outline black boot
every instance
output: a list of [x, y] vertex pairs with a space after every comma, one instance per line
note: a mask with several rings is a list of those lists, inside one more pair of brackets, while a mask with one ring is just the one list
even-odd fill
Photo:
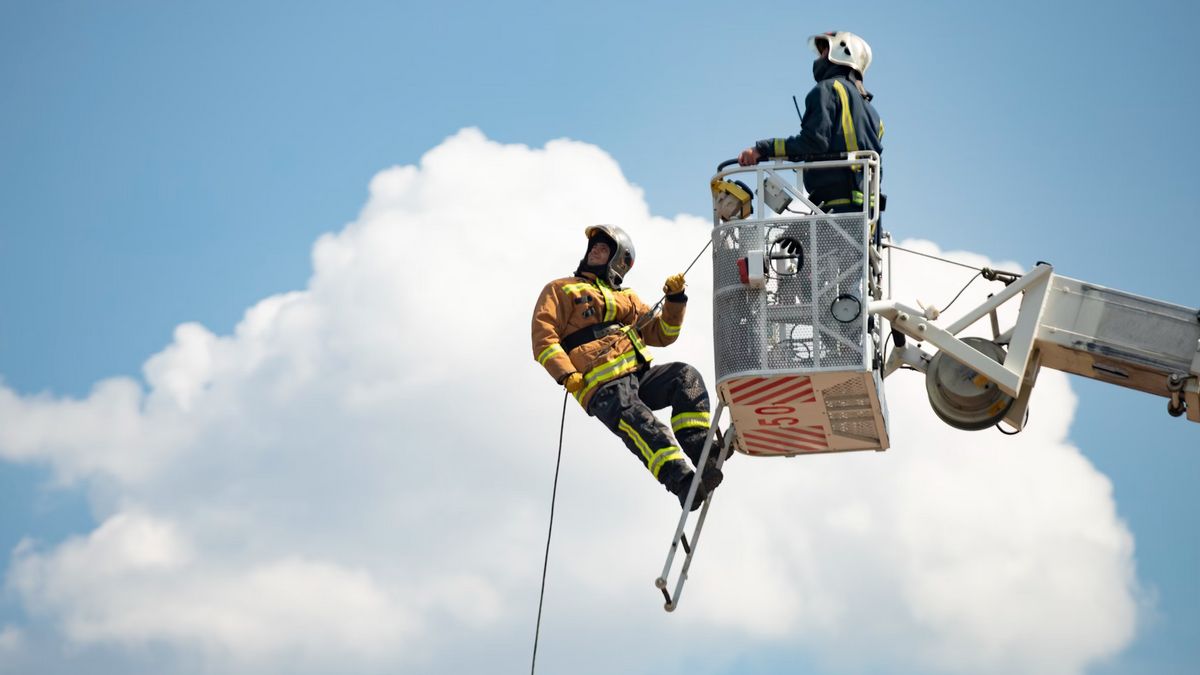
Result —
[[701, 478], [702, 485], [707, 493], [710, 493], [718, 487], [723, 480], [723, 473], [721, 469], [716, 466], [717, 462], [717, 449], [710, 450], [710, 455], [705, 463], [703, 474]]
[[[717, 437], [709, 449], [708, 457], [704, 464], [704, 469], [702, 477], [702, 486], [706, 493], [710, 493], [723, 482], [723, 473], [717, 466], [718, 459], [721, 449], [721, 437], [718, 429]], [[693, 434], [679, 440], [693, 466], [699, 466], [699, 460], [707, 439], [707, 430], [700, 432], [694, 429], [690, 429], [685, 432]], [[677, 433], [677, 439], [682, 434]]]
[[[693, 480], [694, 472], [690, 470], [682, 472], [668, 480], [665, 484], [666, 489], [678, 497], [681, 507], [685, 505], [690, 488]], [[702, 478], [697, 490], [695, 497], [690, 510], [695, 511], [700, 507], [708, 496], [709, 490], [704, 483], [708, 482]]]

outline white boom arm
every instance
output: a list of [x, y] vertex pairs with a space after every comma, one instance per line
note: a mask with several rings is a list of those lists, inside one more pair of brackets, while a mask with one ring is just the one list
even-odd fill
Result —
[[[972, 401], [972, 387], [982, 389], [992, 384], [1007, 396], [996, 399], [982, 399], [994, 413], [1012, 400], [1002, 419], [1017, 431], [1023, 426], [1030, 395], [1040, 367], [1047, 367], [1169, 398], [1168, 413], [1200, 423], [1200, 313], [1193, 309], [1145, 298], [1054, 274], [1051, 265], [1042, 264], [1011, 282], [1005, 289], [945, 328], [935, 325], [936, 310], [919, 310], [891, 300], [872, 301], [868, 311], [891, 322], [892, 328], [920, 342], [927, 342], [940, 350], [936, 355], [908, 343], [893, 350], [884, 367], [885, 378], [904, 364], [933, 376], [929, 369], [935, 364], [947, 365], [940, 354], [966, 368], [958, 368], [965, 381], [930, 385], [931, 401], [942, 418], [953, 425], [954, 410], [938, 410], [939, 403], [952, 409], [959, 401]], [[990, 314], [995, 344], [1008, 347], [985, 355], [978, 338], [957, 338], [958, 333]], [[1016, 324], [1001, 334], [994, 311], [1020, 295], [1021, 300]], [[946, 385], [948, 393], [938, 396], [933, 389]], [[979, 409], [976, 418], [987, 419], [988, 409]]]

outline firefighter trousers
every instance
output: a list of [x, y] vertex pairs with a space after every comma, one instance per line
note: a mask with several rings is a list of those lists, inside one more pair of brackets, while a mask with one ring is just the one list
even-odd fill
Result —
[[[698, 463], [709, 429], [710, 419], [708, 394], [701, 375], [694, 367], [682, 362], [652, 366], [621, 377], [602, 386], [594, 395], [589, 405], [588, 413], [604, 423], [650, 471], [656, 480], [667, 486], [692, 474], [692, 470], [683, 456], [690, 458], [693, 466]], [[672, 414], [670, 428], [661, 422], [652, 412], [670, 406]]]

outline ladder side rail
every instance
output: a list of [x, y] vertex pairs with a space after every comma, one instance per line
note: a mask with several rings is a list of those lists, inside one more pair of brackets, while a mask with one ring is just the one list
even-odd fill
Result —
[[[725, 402], [718, 402], [717, 409], [712, 419], [710, 429], [701, 453], [700, 462], [691, 484], [676, 527], [664, 566], [660, 575], [655, 581], [655, 586], [661, 590], [665, 590], [674, 559], [683, 536], [692, 505], [701, 479], [704, 465], [711, 448], [719, 427], [719, 423], [726, 407]], [[693, 540], [687, 555], [689, 559], [694, 554], [696, 543], [695, 539], [698, 535], [703, 522], [702, 517], [698, 522], [698, 526], [693, 535]], [[667, 611], [673, 611], [677, 596], [675, 600], [668, 598], [666, 607]], [[730, 444], [734, 434], [730, 433], [725, 436], [725, 446]], [[675, 591], [679, 592], [680, 584]]]
[[[663, 607], [668, 611], [672, 611], [677, 607], [692, 563], [699, 545], [699, 541], [706, 518], [714, 496], [710, 493], [702, 507], [692, 536], [690, 549], [685, 558], [671, 598], [668, 604]], [[723, 465], [727, 451], [736, 436], [736, 430], [731, 427], [730, 432], [725, 439], [719, 452], [716, 468], [720, 469]], [[694, 478], [692, 491], [684, 508], [686, 513], [690, 509], [696, 485], [700, 480], [699, 470]], [[705, 462], [710, 443], [706, 447], [701, 459], [701, 467]]]

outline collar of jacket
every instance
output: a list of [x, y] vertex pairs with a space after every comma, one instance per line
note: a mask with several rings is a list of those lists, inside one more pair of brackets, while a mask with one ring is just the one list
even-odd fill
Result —
[[848, 66], [834, 63], [825, 58], [817, 58], [813, 64], [813, 74], [815, 82], [819, 82], [837, 77], [842, 77], [850, 80], [857, 76], [854, 70]]
[[592, 280], [602, 275], [607, 274], [607, 264], [601, 265], [588, 265], [585, 258], [580, 260], [574, 273], [576, 277]]
[[606, 281], [601, 279], [597, 273], [581, 269], [576, 271], [575, 276], [586, 280], [591, 283], [595, 284], [602, 283], [603, 286], [615, 291], [623, 290], [620, 286], [613, 286]]
[[866, 90], [861, 78], [858, 73], [848, 66], [832, 63], [822, 58], [814, 61], [814, 78], [819, 83], [827, 80], [841, 78], [851, 83], [865, 100], [869, 101], [873, 100], [873, 94]]

